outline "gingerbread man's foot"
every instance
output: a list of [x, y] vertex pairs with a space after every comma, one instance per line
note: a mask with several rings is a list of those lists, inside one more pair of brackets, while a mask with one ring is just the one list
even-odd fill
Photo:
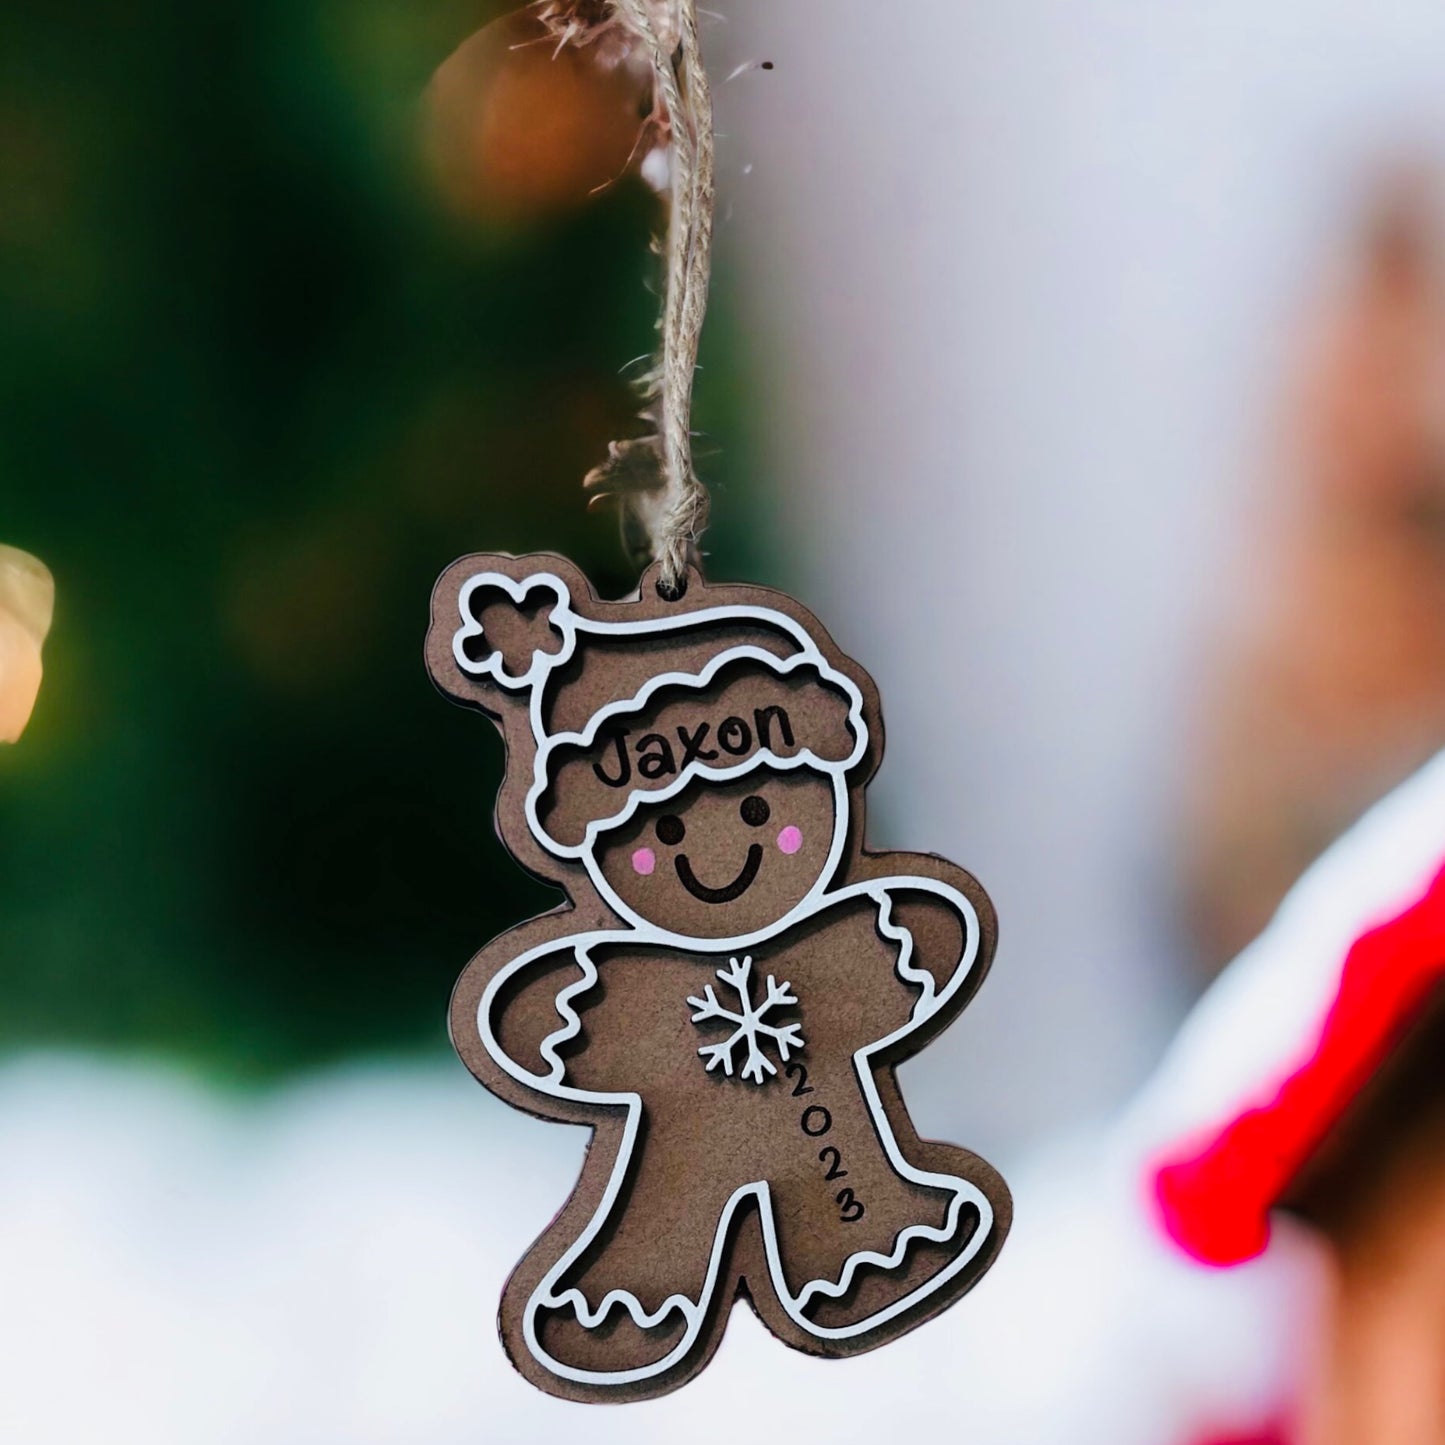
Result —
[[549, 1374], [597, 1389], [612, 1386], [628, 1392], [639, 1385], [685, 1366], [696, 1331], [682, 1311], [675, 1308], [655, 1324], [641, 1323], [621, 1304], [613, 1305], [600, 1320], [593, 1322], [568, 1301], [556, 1307], [539, 1307], [533, 1315], [536, 1362]]
[[[736, 1208], [729, 1193], [710, 1200], [676, 1184], [687, 1172], [689, 1147], [674, 1146], [663, 1131], [655, 1128], [632, 1157], [629, 1190], [586, 1251], [566, 1265], [555, 1265], [539, 1279], [523, 1270], [509, 1286], [503, 1305], [503, 1333], [510, 1342], [520, 1337], [529, 1358], [513, 1343], [510, 1353], [534, 1382], [564, 1395], [577, 1386], [589, 1392], [617, 1390], [617, 1398], [639, 1398], [671, 1388], [698, 1367], [716, 1338], [719, 1316], [732, 1297], [720, 1280], [727, 1273], [722, 1244]], [[555, 1259], [554, 1249], [544, 1237], [538, 1251]]]
[[982, 1223], [977, 1208], [964, 1207], [952, 1235], [944, 1241], [916, 1240], [909, 1244], [900, 1264], [890, 1269], [866, 1260], [855, 1267], [848, 1290], [838, 1297], [815, 1295], [803, 1308], [810, 1326], [830, 1335], [877, 1321], [880, 1328], [899, 1316], [911, 1319], [914, 1304], [924, 1313], [935, 1295], [942, 1293], [952, 1298], [958, 1287], [949, 1288], [961, 1273], [967, 1274], [968, 1257], [984, 1242], [980, 1237]]
[[[815, 1345], [830, 1353], [850, 1353], [886, 1342], [941, 1309], [965, 1292], [996, 1254], [1007, 1227], [1007, 1194], [999, 1181], [997, 1191], [988, 1188], [998, 1177], [980, 1160], [944, 1145], [926, 1146], [934, 1168], [946, 1160], [961, 1166], [948, 1183], [948, 1174], [933, 1172], [926, 1187], [910, 1195], [900, 1190], [894, 1205], [912, 1204], [911, 1219], [892, 1214], [893, 1226], [886, 1233], [854, 1236], [857, 1246], [827, 1271], [819, 1271], [793, 1298], [790, 1323]], [[871, 1201], [884, 1202], [880, 1192]]]

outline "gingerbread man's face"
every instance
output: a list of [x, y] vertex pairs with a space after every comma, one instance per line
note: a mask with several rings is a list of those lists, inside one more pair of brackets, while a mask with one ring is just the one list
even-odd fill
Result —
[[668, 801], [643, 805], [627, 823], [598, 837], [595, 849], [596, 865], [612, 891], [639, 917], [680, 936], [701, 939], [737, 938], [760, 932], [787, 916], [814, 889], [828, 863], [838, 822], [833, 779], [809, 768], [780, 771], [764, 767], [724, 784], [701, 778]]

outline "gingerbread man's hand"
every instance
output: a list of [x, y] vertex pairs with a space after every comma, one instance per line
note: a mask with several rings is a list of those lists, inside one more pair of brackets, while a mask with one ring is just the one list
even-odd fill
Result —
[[618, 1102], [617, 1094], [634, 1091], [647, 1072], [638, 1061], [677, 1053], [677, 1040], [689, 1037], [685, 1009], [659, 1007], [659, 998], [680, 997], [695, 978], [696, 964], [683, 956], [622, 947], [620, 934], [571, 936], [518, 955], [496, 970], [475, 1009], [475, 1028], [483, 1049], [492, 1063], [525, 1088], [560, 1100]]
[[476, 1007], [454, 1014], [453, 1031], [462, 1037], [472, 1030], [493, 1062], [522, 1084], [557, 1083], [566, 1071], [566, 1056], [584, 1046], [575, 1000], [594, 986], [598, 977], [585, 949], [574, 939], [563, 939], [515, 958], [495, 972]]
[[951, 1017], [961, 1008], [981, 980], [980, 950], [983, 922], [967, 893], [943, 880], [901, 877], [879, 881], [878, 933], [897, 946], [896, 975], [911, 990], [911, 1021], [919, 1023], [942, 1009]]

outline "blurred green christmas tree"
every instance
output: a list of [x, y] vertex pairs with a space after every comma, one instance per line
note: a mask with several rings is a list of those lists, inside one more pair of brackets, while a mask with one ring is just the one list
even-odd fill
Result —
[[[490, 830], [500, 748], [483, 721], [446, 706], [427, 684], [419, 658], [431, 581], [464, 550], [565, 550], [613, 595], [631, 586], [610, 521], [585, 514], [579, 481], [613, 437], [631, 434], [636, 403], [618, 366], [653, 344], [648, 238], [657, 204], [637, 181], [624, 182], [572, 216], [511, 231], [457, 222], [434, 199], [417, 148], [417, 101], [433, 68], [497, 7], [304, 0], [199, 6], [168, 0], [11, 0], [0, 16], [0, 531], [53, 567], [59, 595], [44, 692], [22, 747], [0, 751], [0, 1043], [79, 1043], [173, 1049], [230, 1071], [265, 1073], [353, 1050], [442, 1039], [446, 996], [461, 964], [496, 931], [546, 905], [547, 896], [503, 855]], [[700, 424], [728, 436], [729, 451], [706, 462], [736, 536], [745, 535], [746, 500], [733, 485], [743, 444], [734, 350], [715, 316]], [[745, 575], [750, 560], [723, 532], [712, 539], [718, 575]]]

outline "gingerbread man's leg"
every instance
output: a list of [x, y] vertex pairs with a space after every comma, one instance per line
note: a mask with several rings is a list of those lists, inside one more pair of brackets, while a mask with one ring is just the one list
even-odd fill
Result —
[[787, 1311], [797, 1329], [820, 1340], [864, 1342], [875, 1324], [881, 1329], [953, 1282], [984, 1243], [992, 1222], [989, 1200], [970, 1178], [980, 1163], [966, 1151], [927, 1145], [929, 1167], [922, 1167], [905, 1155], [885, 1121], [879, 1126], [865, 1097], [842, 1098], [833, 1090], [829, 1104], [804, 1117], [804, 1132], [817, 1132], [800, 1168], [793, 1166], [772, 1181], [772, 1224]]
[[669, 1148], [667, 1139], [651, 1134], [639, 1142], [628, 1170], [628, 1181], [602, 1228], [584, 1254], [546, 1289], [544, 1303], [535, 1312], [535, 1334], [542, 1349], [554, 1364], [600, 1377], [591, 1383], [606, 1384], [605, 1376], [630, 1374], [640, 1369], [672, 1369], [691, 1357], [694, 1342], [705, 1340], [726, 1265], [719, 1237], [735, 1188], [697, 1165], [695, 1141], [679, 1140]]

